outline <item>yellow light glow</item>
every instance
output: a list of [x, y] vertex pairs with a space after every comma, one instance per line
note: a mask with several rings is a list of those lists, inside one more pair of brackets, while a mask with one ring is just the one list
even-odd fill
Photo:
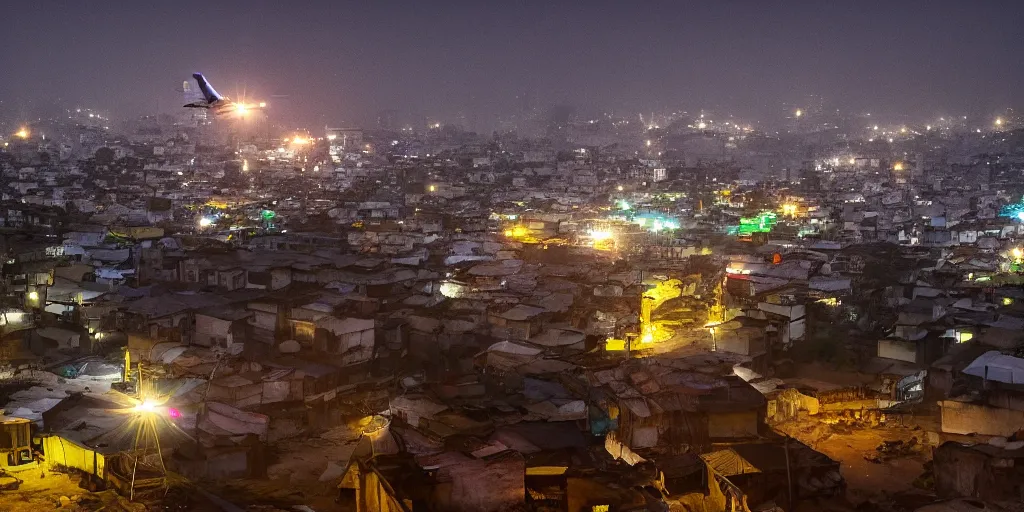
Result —
[[698, 129], [705, 129], [707, 125], [703, 121], [698, 123]]
[[795, 116], [797, 117], [801, 117], [802, 115], [803, 114], [801, 109], [797, 109], [795, 112]]
[[616, 190], [620, 192], [624, 190], [624, 187], [622, 185], [618, 185]]
[[1009, 297], [1003, 297], [1002, 300], [1002, 305], [1005, 306], [1009, 306], [1013, 304], [1014, 300], [1013, 298]]
[[1019, 248], [1013, 248], [1011, 252], [1014, 258], [1015, 258], [1019, 259], [1024, 258], [1024, 250], [1018, 247]]
[[927, 125], [926, 128], [926, 130], [930, 131], [932, 129], [931, 125]]
[[17, 133], [16, 131], [16, 134], [19, 138], [26, 139], [30, 136], [30, 132], [27, 128], [23, 127], [21, 127]]
[[507, 237], [512, 237], [514, 232], [514, 231], [510, 229], [504, 231], [504, 235]]
[[893, 167], [893, 170], [897, 171], [901, 171], [904, 170], [904, 166], [903, 162], [896, 162]]
[[902, 127], [900, 131], [902, 133], [907, 133], [907, 129], [906, 127]]
[[850, 158], [849, 163], [850, 165], [854, 165], [856, 163], [856, 159], [854, 158]]
[[625, 350], [625, 340], [619, 339], [609, 338], [606, 340], [605, 347], [606, 351], [621, 351]]
[[797, 210], [797, 205], [795, 204], [787, 203], [782, 206], [783, 213], [790, 216], [794, 216]]
[[431, 192], [436, 192], [437, 188], [437, 186], [435, 185], [429, 185], [428, 190]]
[[336, 139], [337, 135], [335, 134], [328, 134], [327, 137], [327, 139], [332, 141]]
[[595, 241], [612, 239], [613, 235], [610, 231], [599, 231], [591, 230], [588, 235]]
[[200, 227], [206, 227], [210, 226], [213, 222], [210, 218], [204, 217], [200, 219], [198, 223]]
[[1001, 118], [997, 118], [995, 121], [995, 125], [997, 126], [1001, 126], [1003, 124], [1003, 120]]
[[648, 139], [649, 140], [646, 140], [645, 144], [647, 147], [651, 147], [652, 143], [652, 141]]
[[240, 115], [245, 115], [247, 111], [247, 107], [244, 103], [239, 103], [236, 108], [236, 112]]
[[154, 411], [158, 405], [152, 399], [147, 398], [138, 404], [133, 408], [136, 412], [149, 413]]
[[243, 161], [242, 170], [243, 172], [248, 171], [249, 171], [249, 165], [247, 160], [245, 158]]
[[260, 108], [265, 108], [267, 105], [267, 103], [265, 102], [260, 102], [259, 105]]
[[39, 295], [37, 291], [33, 291], [29, 292], [28, 297], [30, 300], [35, 301], [39, 299]]
[[301, 145], [306, 144], [310, 141], [309, 140], [303, 137], [299, 136], [296, 136], [290, 141], [294, 144]]

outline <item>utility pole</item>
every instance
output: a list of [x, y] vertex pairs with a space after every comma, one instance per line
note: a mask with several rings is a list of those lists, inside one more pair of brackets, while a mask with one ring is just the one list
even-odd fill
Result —
[[790, 436], [786, 434], [784, 441], [784, 448], [786, 465], [787, 483], [787, 495], [788, 499], [787, 510], [793, 510], [793, 494], [791, 470], [789, 451], [789, 444]]

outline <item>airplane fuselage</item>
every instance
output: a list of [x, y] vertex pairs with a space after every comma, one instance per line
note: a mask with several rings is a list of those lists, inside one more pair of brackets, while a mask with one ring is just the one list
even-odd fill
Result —
[[237, 103], [217, 93], [201, 73], [194, 73], [193, 76], [196, 81], [203, 96], [202, 100], [184, 105], [187, 108], [203, 108], [213, 112], [215, 116], [230, 115], [245, 115], [248, 111], [262, 108], [263, 104], [257, 105], [247, 105], [243, 103]]

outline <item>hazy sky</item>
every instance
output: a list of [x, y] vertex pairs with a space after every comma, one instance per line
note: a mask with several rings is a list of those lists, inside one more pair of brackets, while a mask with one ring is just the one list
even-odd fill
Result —
[[[287, 108], [310, 125], [368, 123], [382, 107], [447, 117], [462, 112], [484, 118], [516, 108], [516, 96], [529, 92], [538, 105], [562, 102], [636, 112], [664, 107], [724, 106], [736, 113], [762, 115], [816, 93], [838, 108], [919, 115], [962, 110], [985, 111], [1021, 105], [1024, 88], [1024, 1], [959, 0], [892, 1], [601, 1], [418, 0], [403, 2], [381, 0], [167, 1], [39, 0], [5, 3], [0, 14], [0, 98], [8, 116], [30, 115], [52, 104], [94, 106], [121, 116], [178, 109], [181, 102], [180, 84], [194, 71], [203, 71], [221, 93], [235, 97], [244, 89], [251, 99], [268, 99], [273, 107]], [[287, 100], [269, 99], [272, 94], [290, 95]]]

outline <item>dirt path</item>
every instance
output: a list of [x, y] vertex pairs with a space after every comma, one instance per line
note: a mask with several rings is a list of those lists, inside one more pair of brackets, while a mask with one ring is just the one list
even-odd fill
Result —
[[894, 435], [887, 429], [858, 430], [850, 434], [838, 434], [816, 444], [815, 448], [842, 464], [841, 471], [848, 484], [848, 498], [855, 502], [884, 493], [902, 492], [912, 489], [914, 480], [923, 473], [924, 457], [913, 456], [897, 458], [883, 463], [877, 463], [866, 460], [865, 456], [877, 453], [876, 448], [885, 441], [902, 438], [902, 435]]

